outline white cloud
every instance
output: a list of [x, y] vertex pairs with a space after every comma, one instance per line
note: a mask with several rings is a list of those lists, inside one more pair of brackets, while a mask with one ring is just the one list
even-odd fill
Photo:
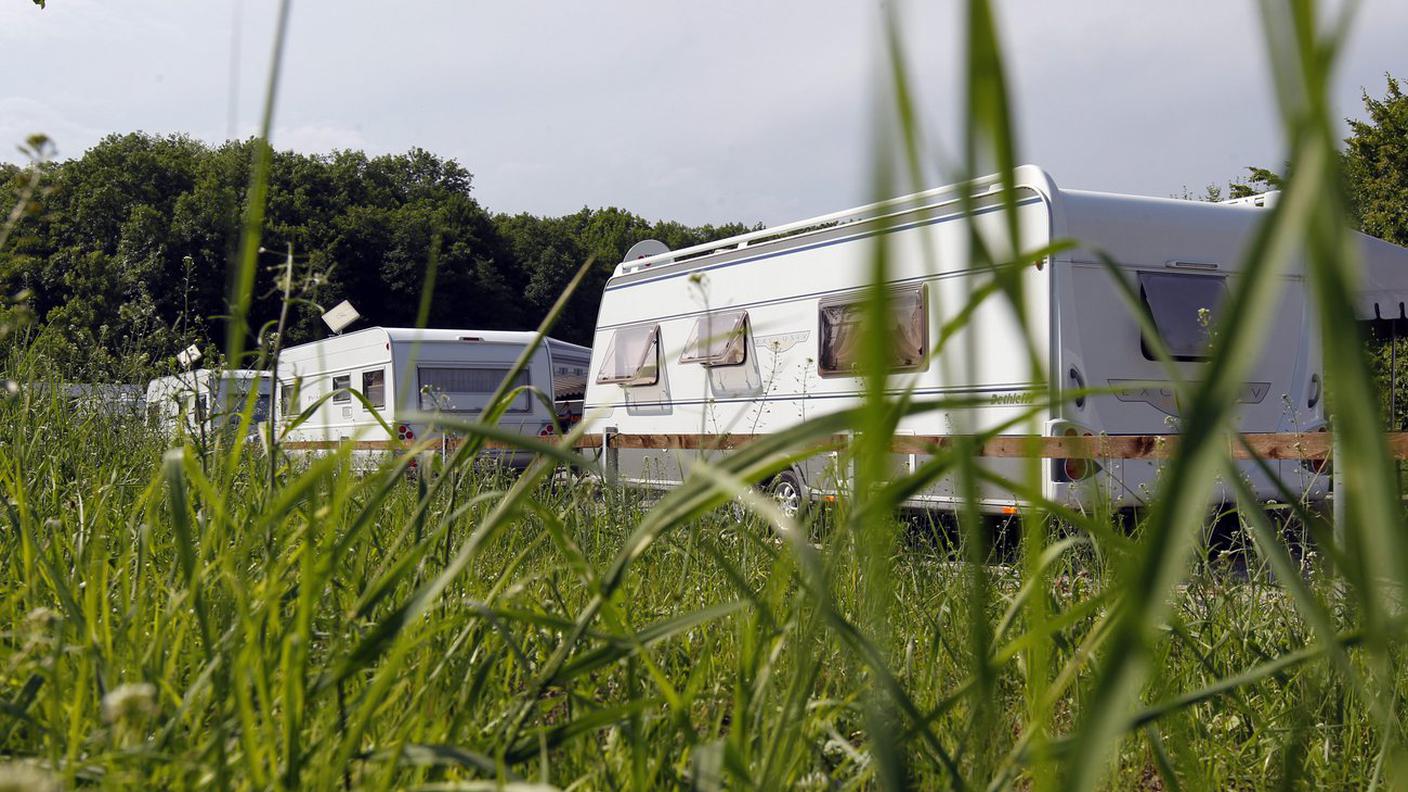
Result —
[[[301, 0], [293, 6], [275, 122], [275, 145], [319, 152], [348, 147], [401, 152], [415, 145], [458, 160], [475, 175], [478, 198], [492, 211], [554, 213], [607, 204], [687, 222], [785, 221], [869, 200], [877, 95], [886, 89], [877, 3], [848, 0], [726, 0], [688, 4], [614, 0], [585, 4], [423, 2], [389, 6], [377, 0]], [[1211, 0], [1159, 4], [1080, 0], [1002, 0], [998, 7], [1026, 158], [1050, 169], [1062, 185], [1163, 195], [1234, 177], [1245, 164], [1278, 165], [1282, 148], [1254, 4]], [[201, 2], [56, 0], [43, 12], [20, 0], [0, 1], [0, 67], [12, 105], [0, 107], [0, 156], [12, 157], [12, 142], [39, 128], [55, 136], [64, 155], [76, 155], [108, 131], [190, 132], [213, 142], [233, 127], [248, 133], [261, 110], [276, 0], [205, 0]], [[957, 152], [963, 30], [960, 3], [908, 0], [901, 31], [910, 55], [916, 100], [933, 147]], [[1365, 0], [1335, 84], [1341, 114], [1357, 115], [1359, 87], [1382, 93], [1384, 71], [1403, 71], [1401, 32], [1408, 28], [1408, 2]]]

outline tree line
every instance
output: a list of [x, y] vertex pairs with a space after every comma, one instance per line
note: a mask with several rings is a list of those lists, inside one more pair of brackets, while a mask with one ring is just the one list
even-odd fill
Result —
[[[674, 249], [749, 230], [741, 223], [702, 227], [648, 219], [619, 208], [587, 209], [559, 217], [491, 213], [472, 197], [472, 176], [461, 164], [416, 147], [403, 154], [372, 156], [355, 150], [325, 154], [273, 153], [264, 233], [250, 323], [255, 330], [277, 317], [283, 295], [278, 287], [290, 249], [294, 260], [293, 308], [283, 341], [291, 345], [323, 336], [320, 310], [348, 298], [373, 325], [411, 325], [419, 319], [426, 280], [433, 275], [425, 319], [430, 326], [494, 329], [534, 328], [585, 260], [595, 261], [585, 281], [571, 299], [553, 334], [565, 340], [589, 344], [604, 283], [631, 244], [653, 236]], [[195, 342], [216, 357], [256, 141], [210, 145], [184, 135], [111, 135], [77, 159], [41, 163], [36, 171], [0, 163], [0, 212], [0, 247], [0, 339], [21, 344], [57, 377], [75, 381], [123, 380], [171, 367], [175, 353]], [[1347, 195], [1364, 232], [1408, 246], [1408, 102], [1398, 81], [1390, 76], [1381, 99], [1364, 94], [1365, 118], [1352, 121], [1343, 153]], [[1254, 166], [1224, 191], [1210, 186], [1204, 198], [1233, 197], [1278, 187], [1285, 174]], [[1387, 376], [1388, 347], [1371, 345], [1376, 367]], [[44, 141], [35, 139], [30, 154], [43, 161]]]
[[[695, 226], [647, 219], [620, 208], [587, 209], [559, 217], [490, 213], [472, 195], [472, 174], [457, 162], [417, 148], [402, 154], [371, 156], [357, 150], [320, 154], [274, 152], [250, 327], [257, 329], [276, 319], [284, 296], [281, 286], [288, 256], [293, 256], [292, 309], [282, 342], [287, 346], [324, 336], [320, 312], [346, 298], [373, 324], [401, 326], [417, 323], [429, 278], [426, 321], [429, 326], [486, 329], [535, 328], [585, 261], [594, 263], [552, 333], [563, 340], [589, 344], [604, 283], [632, 243], [653, 236], [674, 249], [742, 232], [746, 225]], [[235, 141], [213, 146], [184, 135], [112, 134], [78, 158], [40, 164], [38, 173], [0, 163], [0, 207], [19, 206], [0, 254], [0, 292], [34, 319], [17, 337], [58, 376], [71, 380], [112, 380], [170, 367], [176, 352], [194, 343], [217, 357], [256, 141]], [[44, 141], [35, 139], [33, 155], [42, 158]]]

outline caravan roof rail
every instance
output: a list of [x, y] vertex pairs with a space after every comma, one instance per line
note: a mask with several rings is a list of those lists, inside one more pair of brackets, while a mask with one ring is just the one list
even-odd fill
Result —
[[879, 218], [897, 209], [906, 210], [927, 208], [931, 200], [937, 198], [955, 198], [960, 192], [960, 188], [967, 185], [976, 197], [1001, 186], [997, 176], [989, 176], [877, 202], [828, 214], [761, 229], [652, 256], [620, 262], [615, 275], [624, 275], [659, 264], [680, 262], [729, 249], [741, 248], [760, 241], [779, 241], [815, 230], [820, 226], [829, 226]]

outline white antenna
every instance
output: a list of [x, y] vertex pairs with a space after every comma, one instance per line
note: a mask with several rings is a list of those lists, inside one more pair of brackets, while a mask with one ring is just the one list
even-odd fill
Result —
[[176, 355], [177, 362], [185, 369], [189, 370], [195, 366], [204, 357], [198, 345], [193, 344]]
[[623, 258], [623, 263], [630, 264], [640, 259], [663, 255], [671, 251], [663, 242], [653, 239], [645, 239], [636, 243], [629, 248]]
[[322, 319], [334, 334], [339, 334], [348, 326], [362, 318], [362, 317], [348, 300], [344, 300], [336, 306], [322, 315]]

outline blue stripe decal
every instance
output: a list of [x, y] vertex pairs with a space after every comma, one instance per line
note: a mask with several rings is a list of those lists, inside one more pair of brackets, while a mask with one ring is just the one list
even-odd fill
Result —
[[[584, 404], [584, 413], [592, 409], [626, 407], [657, 407], [714, 404], [833, 399], [842, 398], [861, 398], [865, 393], [858, 391], [828, 394], [786, 394], [770, 396], [682, 400]], [[1045, 388], [1045, 384], [1033, 383], [1026, 385], [1018, 384], [1002, 386], [936, 388], [918, 389], [907, 392], [914, 395], [927, 395], [1005, 393]], [[891, 390], [886, 395], [902, 395], [907, 391]], [[1010, 407], [1024, 405], [1001, 404], [992, 406]], [[966, 409], [989, 406], [985, 405], [972, 405]]]
[[[655, 282], [684, 275], [688, 275], [758, 261], [865, 239], [887, 233], [891, 233], [950, 221], [970, 216], [962, 213], [957, 213], [921, 221], [888, 227], [883, 229], [779, 251], [703, 267], [686, 269], [649, 278], [613, 286], [608, 284], [604, 291], [611, 291]], [[1003, 210], [1002, 204], [974, 211], [974, 216]], [[1016, 203], [1020, 207], [1041, 202], [1041, 196]]]

